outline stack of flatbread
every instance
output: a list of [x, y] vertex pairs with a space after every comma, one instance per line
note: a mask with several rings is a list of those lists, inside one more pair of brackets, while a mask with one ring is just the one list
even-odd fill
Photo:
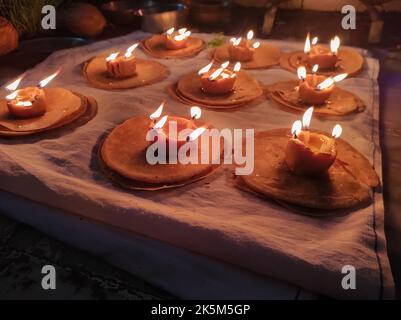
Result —
[[97, 112], [97, 102], [92, 98], [81, 95], [62, 88], [46, 88], [45, 91], [47, 110], [45, 114], [39, 117], [25, 119], [21, 119], [13, 117], [9, 114], [6, 100], [0, 100], [0, 136], [8, 137], [17, 136], [25, 136], [47, 131], [66, 126], [71, 124], [82, 125], [87, 122], [95, 116]]
[[84, 65], [83, 73], [88, 82], [92, 85], [97, 88], [108, 90], [125, 89], [148, 85], [161, 81], [167, 77], [169, 73], [168, 68], [156, 61], [136, 58], [136, 75], [126, 78], [114, 78], [109, 76], [105, 59], [109, 55], [102, 55], [92, 59]]
[[369, 162], [363, 155], [342, 139], [337, 139], [337, 159], [325, 175], [316, 177], [300, 176], [293, 173], [285, 163], [285, 151], [286, 145], [291, 136], [289, 129], [277, 129], [270, 131], [260, 132], [255, 135], [255, 160], [253, 174], [246, 176], [238, 176], [238, 186], [277, 201], [298, 207], [319, 210], [306, 212], [324, 215], [333, 210], [359, 207], [371, 203], [371, 189], [379, 185], [379, 178]]

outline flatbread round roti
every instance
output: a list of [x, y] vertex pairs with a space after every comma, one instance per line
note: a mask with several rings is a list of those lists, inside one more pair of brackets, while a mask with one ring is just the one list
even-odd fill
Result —
[[74, 128], [81, 126], [85, 124], [95, 117], [98, 109], [96, 100], [92, 97], [85, 97], [77, 93], [73, 93], [81, 98], [82, 104], [80, 109], [75, 113], [69, 116], [64, 118], [58, 122], [54, 125], [40, 130], [32, 131], [13, 131], [0, 128], [0, 137], [15, 137], [28, 136], [47, 132], [51, 132], [57, 129], [61, 128], [65, 129]]
[[108, 75], [105, 59], [108, 55], [103, 55], [94, 58], [85, 64], [83, 70], [84, 75], [86, 78], [94, 87], [107, 90], [125, 89], [148, 85], [161, 81], [167, 77], [169, 73], [167, 67], [154, 60], [136, 59], [136, 75], [128, 78], [113, 78]]
[[341, 139], [337, 139], [337, 148], [338, 154], [335, 162], [328, 171], [327, 175], [317, 178], [294, 175], [285, 164], [285, 148], [290, 135], [290, 129], [277, 129], [270, 131], [260, 132], [255, 135], [255, 155], [254, 170], [252, 174], [247, 176], [239, 176], [241, 183], [251, 190], [272, 199], [302, 207], [315, 209], [330, 210], [353, 208], [370, 203], [371, 199], [370, 194], [371, 188], [378, 186], [379, 182], [378, 176], [367, 159], [349, 144]]
[[[335, 74], [347, 73], [349, 77], [354, 76], [360, 73], [363, 69], [364, 63], [364, 59], [362, 55], [355, 50], [348, 48], [340, 48], [338, 54], [339, 61], [338, 62], [337, 67], [331, 70], [318, 70], [317, 74], [328, 76]], [[307, 58], [306, 54], [302, 51], [296, 51], [284, 54], [280, 58], [280, 63], [283, 68], [293, 72], [296, 72], [299, 66], [306, 66], [308, 74], [312, 72], [311, 66], [307, 66]]]
[[[152, 165], [147, 162], [146, 155], [146, 151], [150, 143], [145, 139], [150, 123], [148, 117], [136, 117], [127, 120], [123, 123], [112, 130], [102, 143], [99, 154], [101, 167], [104, 167], [106, 175], [119, 184], [134, 189], [139, 189], [148, 190], [179, 186], [187, 184], [208, 176], [212, 172], [219, 167], [219, 164], [183, 164], [179, 162], [176, 164], [158, 164]], [[220, 160], [220, 153], [216, 154], [211, 153], [212, 144], [210, 140], [209, 149], [210, 163], [212, 159]], [[200, 142], [197, 147], [200, 154]]]
[[[323, 104], [314, 106], [314, 113], [326, 116], [342, 116], [356, 112], [360, 112], [364, 111], [366, 107], [363, 101], [358, 97], [352, 93], [346, 90], [344, 90], [336, 86], [333, 91], [329, 99]], [[299, 83], [297, 80], [290, 80], [281, 82], [271, 85], [266, 88], [267, 94], [275, 101], [281, 105], [295, 110], [304, 112], [311, 105], [300, 102], [298, 98], [298, 93], [296, 89]]]
[[0, 130], [4, 131], [21, 132], [29, 132], [42, 131], [52, 127], [59, 123], [73, 118], [86, 110], [86, 101], [80, 97], [68, 90], [60, 88], [47, 88], [49, 89], [44, 89], [46, 97], [47, 107], [46, 113], [42, 116], [28, 119], [20, 119], [10, 116], [8, 110], [6, 100], [0, 100]]
[[153, 57], [158, 58], [164, 59], [185, 58], [196, 56], [200, 52], [206, 47], [206, 43], [201, 39], [191, 36], [189, 38], [187, 43], [187, 47], [180, 49], [174, 50], [170, 50], [166, 48], [164, 43], [165, 39], [165, 35], [155, 35], [151, 37], [142, 41], [142, 45], [145, 52]]
[[263, 91], [257, 80], [244, 71], [239, 71], [237, 74], [237, 78], [232, 92], [226, 94], [218, 95], [207, 94], [202, 90], [200, 78], [197, 72], [193, 72], [181, 78], [177, 84], [177, 92], [186, 99], [195, 103], [219, 108], [226, 107], [230, 108], [247, 103], [259, 97], [263, 94]]
[[[255, 50], [254, 55], [252, 60], [248, 61], [241, 62], [241, 67], [245, 69], [257, 69], [268, 68], [273, 66], [279, 64], [280, 56], [281, 54], [279, 48], [272, 45], [262, 44], [261, 43], [260, 47]], [[218, 62], [224, 62], [228, 60], [231, 61], [228, 49], [229, 44], [225, 44], [217, 48], [216, 48], [213, 54], [213, 58]], [[236, 62], [235, 60], [231, 62]]]

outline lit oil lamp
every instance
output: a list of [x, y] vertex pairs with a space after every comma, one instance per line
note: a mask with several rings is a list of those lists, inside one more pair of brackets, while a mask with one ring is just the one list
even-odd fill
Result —
[[304, 48], [304, 52], [307, 56], [307, 62], [309, 66], [319, 65], [320, 69], [326, 70], [329, 69], [333, 69], [336, 65], [338, 61], [338, 52], [340, 45], [340, 40], [338, 36], [335, 36], [330, 42], [330, 49], [319, 45], [317, 45], [318, 39], [317, 37], [313, 38], [312, 42], [311, 44], [309, 32], [305, 42]]
[[236, 80], [237, 74], [241, 68], [241, 63], [237, 62], [234, 66], [233, 70], [228, 70], [229, 61], [225, 61], [219, 68], [212, 68], [213, 63], [211, 63], [201, 69], [198, 73], [200, 76], [202, 90], [207, 93], [214, 94], [224, 94], [232, 91]]
[[53, 74], [39, 82], [38, 87], [28, 87], [21, 89], [17, 89], [22, 78], [18, 79], [6, 87], [9, 90], [13, 92], [6, 96], [8, 110], [11, 115], [17, 118], [32, 118], [41, 116], [45, 113], [47, 109], [46, 102], [46, 97], [45, 92], [43, 89], [48, 83], [58, 75], [59, 71], [58, 71]]
[[254, 35], [254, 33], [251, 29], [247, 34], [247, 39], [237, 38], [230, 38], [230, 44], [228, 48], [230, 60], [235, 61], [239, 61], [243, 62], [252, 60], [256, 49], [260, 46], [260, 42], [251, 43]]
[[[198, 129], [194, 121], [201, 117], [201, 109], [196, 106], [191, 107], [190, 113], [191, 115], [190, 120], [182, 117], [168, 116], [166, 115], [156, 122], [155, 123], [155, 119], [160, 117], [162, 110], [163, 103], [150, 117], [152, 121], [151, 129], [156, 130], [157, 134], [154, 141], [156, 141], [162, 136], [165, 140], [167, 146], [173, 145], [178, 149], [188, 141], [193, 141], [194, 137], [190, 135], [188, 136], [180, 134], [179, 133], [189, 129], [194, 130]], [[170, 122], [175, 122], [174, 126], [170, 123], [166, 125], [168, 118]]]
[[298, 89], [298, 94], [299, 100], [303, 103], [311, 105], [320, 105], [325, 103], [332, 93], [335, 83], [344, 80], [347, 76], [347, 74], [340, 74], [336, 76], [327, 78], [321, 75], [315, 74], [317, 73], [319, 66], [315, 64], [312, 70], [312, 74], [307, 74], [305, 66], [299, 67], [297, 71], [298, 76], [300, 83]]
[[305, 112], [302, 122], [299, 120], [295, 121], [292, 127], [292, 138], [288, 141], [285, 152], [285, 160], [288, 167], [297, 175], [320, 175], [325, 173], [331, 166], [334, 162], [337, 156], [337, 151], [335, 139], [339, 138], [342, 132], [342, 128], [338, 123], [333, 129], [331, 138], [323, 134], [308, 131], [313, 111], [312, 107]]
[[176, 31], [174, 27], [166, 31], [165, 44], [166, 48], [170, 50], [176, 50], [185, 48], [187, 46], [188, 40], [191, 34], [191, 31], [190, 31], [185, 28], [181, 28]]
[[136, 74], [136, 59], [134, 55], [133, 56], [133, 51], [137, 48], [139, 44], [137, 43], [127, 49], [124, 55], [120, 55], [119, 52], [113, 53], [109, 55], [106, 59], [107, 70], [109, 75], [114, 78], [125, 78], [133, 76]]

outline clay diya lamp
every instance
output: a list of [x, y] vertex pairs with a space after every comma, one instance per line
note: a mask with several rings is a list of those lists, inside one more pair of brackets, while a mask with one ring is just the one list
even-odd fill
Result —
[[212, 68], [213, 63], [209, 64], [200, 70], [199, 70], [198, 74], [200, 75], [201, 87], [204, 92], [210, 94], [214, 95], [225, 94], [233, 91], [233, 88], [236, 80], [237, 74], [241, 69], [241, 65], [238, 61], [232, 70], [228, 70], [229, 61], [225, 61], [220, 67], [216, 68]]
[[110, 77], [115, 78], [127, 78], [136, 75], [136, 59], [134, 55], [133, 56], [133, 51], [138, 47], [138, 42], [127, 49], [124, 55], [120, 55], [119, 52], [113, 53], [108, 56], [106, 60], [107, 71]]
[[307, 62], [308, 66], [319, 65], [319, 69], [328, 70], [335, 68], [337, 64], [338, 60], [338, 52], [340, 45], [340, 40], [337, 36], [333, 38], [330, 42], [330, 49], [316, 44], [317, 42], [317, 36], [310, 43], [310, 35], [308, 34], [305, 41], [304, 52], [307, 56]]
[[[150, 125], [150, 129], [157, 130], [157, 134], [153, 142], [155, 142], [162, 137], [166, 142], [167, 150], [167, 154], [170, 145], [176, 146], [177, 150], [186, 143], [190, 141], [194, 141], [198, 136], [194, 132], [199, 132], [198, 128], [194, 121], [200, 118], [201, 114], [201, 109], [196, 106], [191, 107], [191, 118], [187, 119], [182, 117], [169, 116], [165, 115], [157, 121], [155, 120], [160, 117], [163, 109], [164, 103], [150, 116], [151, 121]], [[193, 131], [188, 135], [184, 133], [191, 129]]]
[[187, 47], [189, 36], [190, 38], [191, 32], [185, 28], [181, 28], [176, 31], [174, 27], [167, 30], [165, 37], [165, 45], [167, 49], [171, 50], [175, 50], [182, 49], [186, 47]]
[[14, 116], [14, 117], [23, 119], [39, 117], [46, 113], [47, 107], [45, 91], [43, 89], [50, 81], [56, 77], [59, 72], [58, 70], [57, 72], [39, 82], [38, 87], [28, 87], [20, 89], [17, 89], [21, 78], [11, 84], [6, 88], [14, 91], [6, 97], [8, 110], [10, 115]]
[[313, 66], [313, 73], [308, 75], [307, 76], [305, 67], [299, 67], [297, 71], [300, 82], [298, 89], [298, 97], [301, 102], [305, 104], [314, 105], [321, 105], [325, 103], [329, 98], [332, 93], [334, 88], [334, 84], [343, 80], [347, 77], [347, 74], [342, 74], [332, 77], [327, 78], [321, 75], [317, 75], [318, 65]]
[[287, 165], [291, 171], [298, 175], [313, 176], [317, 176], [325, 174], [333, 164], [337, 156], [336, 139], [340, 137], [342, 130], [341, 126], [337, 124], [334, 128], [332, 134], [332, 138], [323, 134], [308, 131], [308, 122], [312, 116], [313, 108], [309, 108], [305, 113], [302, 123], [300, 120], [295, 121], [292, 127], [292, 138], [289, 139], [285, 151], [285, 160]]
[[247, 35], [247, 39], [237, 38], [230, 38], [230, 44], [228, 47], [229, 56], [231, 61], [238, 61], [243, 62], [252, 60], [256, 49], [260, 46], [260, 42], [250, 43], [253, 38], [254, 34], [252, 30], [250, 30]]

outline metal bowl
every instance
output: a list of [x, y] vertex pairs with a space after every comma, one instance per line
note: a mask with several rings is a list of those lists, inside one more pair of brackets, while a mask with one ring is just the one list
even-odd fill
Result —
[[192, 0], [190, 7], [190, 17], [192, 22], [199, 25], [212, 27], [217, 26], [225, 25], [229, 23], [231, 6], [231, 1], [227, 0]]
[[166, 30], [172, 27], [178, 27], [185, 26], [187, 20], [189, 8], [185, 4], [179, 3], [175, 4], [159, 4], [151, 6], [142, 10], [142, 30], [147, 32], [156, 33], [164, 32]]
[[102, 4], [100, 8], [108, 20], [117, 25], [131, 26], [135, 27], [139, 29], [141, 25], [141, 18], [143, 10], [157, 4], [153, 1], [135, 1], [123, 0], [121, 1], [113, 1]]

